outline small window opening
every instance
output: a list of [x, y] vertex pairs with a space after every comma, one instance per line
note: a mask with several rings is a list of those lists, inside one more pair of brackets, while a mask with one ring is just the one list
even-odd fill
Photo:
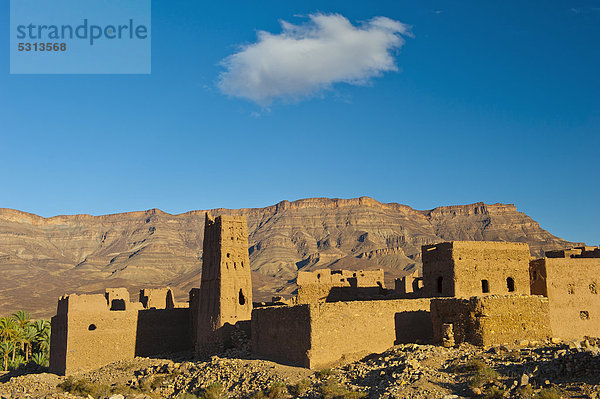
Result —
[[591, 294], [592, 294], [596, 295], [597, 293], [597, 286], [595, 282], [592, 282], [589, 286], [589, 287]]
[[97, 328], [95, 324], [91, 324], [88, 326], [88, 330], [91, 331], [97, 330], [95, 329]]
[[228, 253], [226, 255], [228, 259], [230, 257], [230, 253]]
[[437, 291], [438, 293], [442, 293], [443, 291], [443, 278], [441, 275], [437, 280]]
[[568, 289], [568, 294], [572, 294], [571, 295], [575, 294], [574, 289], [574, 284], [568, 284], [567, 291]]
[[482, 293], [489, 293], [489, 284], [488, 280], [484, 280], [486, 279], [482, 280], [481, 279], [482, 287]]
[[244, 265], [244, 263], [242, 260], [241, 262], [241, 266], [243, 269]]
[[237, 264], [238, 263], [234, 262], [233, 261], [234, 269], [237, 269]]
[[506, 281], [507, 281], [507, 288], [509, 292], [513, 292], [515, 291], [515, 287], [514, 280], [512, 277], [508, 277]]
[[590, 316], [589, 318], [589, 312], [587, 311], [580, 311], [580, 319], [585, 320], [589, 320]]
[[244, 295], [242, 289], [240, 289], [239, 292], [239, 303], [240, 305], [244, 305], [246, 302], [245, 296]]
[[319, 274], [317, 274], [317, 278], [320, 279], [321, 275]]

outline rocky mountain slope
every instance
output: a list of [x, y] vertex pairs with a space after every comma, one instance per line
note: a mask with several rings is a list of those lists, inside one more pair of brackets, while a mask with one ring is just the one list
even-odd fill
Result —
[[[385, 268], [390, 282], [410, 269], [420, 266], [420, 248], [422, 244], [453, 240], [491, 240], [527, 242], [533, 255], [541, 255], [544, 250], [566, 247], [574, 244], [556, 237], [541, 228], [538, 223], [509, 204], [475, 204], [443, 207], [422, 211], [396, 203], [382, 203], [367, 197], [352, 199], [311, 198], [292, 202], [284, 201], [270, 207], [234, 210], [219, 209], [211, 210], [212, 214], [245, 214], [248, 220], [250, 256], [256, 298], [263, 299], [276, 292], [291, 293], [297, 270], [324, 267], [353, 268]], [[48, 316], [54, 312], [57, 296], [70, 292], [94, 292], [110, 286], [126, 286], [133, 291], [141, 287], [172, 286], [180, 300], [185, 300], [189, 288], [199, 285], [205, 211], [192, 211], [177, 215], [168, 214], [157, 209], [99, 216], [79, 215], [46, 218], [12, 209], [0, 209], [0, 313], [5, 314], [24, 307], [37, 315]]]

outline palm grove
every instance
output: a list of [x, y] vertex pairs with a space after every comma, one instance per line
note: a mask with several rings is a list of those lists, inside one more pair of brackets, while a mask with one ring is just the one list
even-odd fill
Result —
[[18, 368], [20, 365], [32, 363], [39, 366], [46, 367], [48, 364], [48, 358], [50, 342], [50, 324], [48, 320], [31, 320], [27, 311], [18, 311], [10, 316], [0, 317], [0, 368], [5, 371]]

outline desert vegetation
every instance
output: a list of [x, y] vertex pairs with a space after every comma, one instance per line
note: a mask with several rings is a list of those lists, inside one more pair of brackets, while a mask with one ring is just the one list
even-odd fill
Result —
[[31, 320], [29, 313], [25, 311], [20, 310], [9, 316], [0, 317], [0, 370], [6, 371], [16, 369], [22, 365], [32, 364], [42, 367], [48, 367], [50, 340], [50, 322], [47, 320]]

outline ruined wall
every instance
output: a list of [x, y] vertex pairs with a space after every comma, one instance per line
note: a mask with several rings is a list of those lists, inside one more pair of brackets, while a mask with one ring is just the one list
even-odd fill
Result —
[[170, 309], [175, 307], [175, 303], [173, 297], [172, 290], [168, 287], [163, 288], [141, 289], [139, 295], [139, 301], [145, 309]]
[[198, 319], [197, 351], [210, 352], [218, 349], [223, 340], [220, 331], [225, 324], [234, 325], [241, 321], [247, 321], [251, 319], [252, 305], [252, 291], [250, 265], [248, 251], [248, 236], [245, 216], [230, 216], [226, 215], [218, 216], [213, 220], [208, 213], [206, 215], [203, 254], [202, 279], [201, 280]]
[[402, 297], [415, 297], [419, 294], [423, 294], [423, 287], [424, 287], [422, 274], [417, 269], [410, 274], [398, 279], [395, 279], [395, 285], [394, 290], [396, 294]]
[[548, 251], [545, 252], [545, 257], [550, 258], [600, 258], [600, 248], [596, 246], [581, 246], [567, 249]]
[[297, 285], [318, 284], [341, 286], [368, 287], [383, 285], [384, 279], [384, 273], [383, 269], [371, 270], [354, 270], [356, 271], [344, 270], [322, 269], [310, 272], [302, 271], [298, 272]]
[[532, 285], [531, 286], [532, 294], [546, 295], [549, 301], [550, 309], [550, 322], [553, 336], [565, 339], [578, 339], [587, 336], [598, 336], [600, 329], [600, 258], [572, 258], [545, 258], [531, 262]]
[[299, 305], [290, 307], [273, 307], [257, 308], [253, 310], [251, 324], [252, 351], [261, 356], [281, 363], [310, 368], [309, 358], [311, 325], [310, 320], [310, 305]]
[[109, 306], [110, 310], [125, 310], [126, 304], [130, 302], [130, 296], [128, 290], [125, 288], [107, 288], [105, 291], [105, 297]]
[[60, 299], [57, 314], [52, 320], [54, 329], [56, 322], [56, 331], [65, 328], [64, 322], [66, 319], [66, 341], [53, 347], [51, 341], [51, 367], [49, 371], [60, 374], [69, 374], [80, 371], [101, 366], [118, 360], [133, 358], [135, 354], [135, 343], [137, 320], [137, 310], [122, 310], [110, 311], [105, 295], [99, 294], [97, 295], [71, 295]]
[[191, 349], [192, 343], [190, 338], [189, 309], [154, 309], [144, 310], [141, 303], [124, 302], [129, 296], [128, 292], [122, 289], [108, 289], [105, 294], [89, 295], [74, 295], [64, 296], [59, 299], [56, 316], [52, 317], [52, 329], [50, 355], [50, 371], [59, 374], [68, 374], [100, 367], [118, 360], [131, 359], [137, 355], [149, 356], [161, 353]]
[[386, 350], [397, 342], [426, 342], [432, 338], [431, 320], [429, 316], [429, 299], [401, 299], [397, 300], [337, 302], [285, 307], [271, 307], [255, 309], [252, 315], [252, 332], [253, 352], [258, 356], [300, 366], [316, 369], [328, 367], [339, 362], [351, 361], [367, 354]]
[[530, 255], [528, 245], [523, 243], [455, 241], [431, 245], [426, 245], [422, 247], [423, 265], [423, 274], [426, 296], [433, 297], [467, 297], [481, 295], [529, 294], [529, 261]]
[[473, 297], [469, 299], [455, 298], [445, 298], [431, 299], [431, 315], [433, 326], [434, 341], [441, 344], [448, 339], [448, 326], [451, 325], [453, 343], [458, 345], [463, 342], [468, 342], [475, 345], [484, 346], [511, 343], [522, 340], [541, 340], [551, 337], [548, 302], [546, 298], [540, 296], [520, 295], [513, 295], [499, 296], [491, 296]]
[[321, 302], [329, 302], [371, 299], [383, 293], [384, 285], [384, 273], [383, 269], [373, 270], [358, 270], [354, 271], [342, 270], [323, 269], [310, 272], [298, 272], [297, 282], [298, 288], [296, 299], [296, 304], [307, 304]]
[[425, 317], [421, 324], [401, 324], [403, 319], [396, 316], [405, 312], [424, 312], [429, 314], [429, 299], [400, 299], [396, 300], [342, 302], [317, 304], [310, 307], [311, 313], [311, 336], [310, 367], [317, 369], [327, 367], [337, 362], [355, 360], [367, 354], [384, 351], [396, 343], [399, 334], [405, 342], [411, 335], [414, 343], [417, 339], [424, 341], [431, 337], [431, 321], [429, 317]]

